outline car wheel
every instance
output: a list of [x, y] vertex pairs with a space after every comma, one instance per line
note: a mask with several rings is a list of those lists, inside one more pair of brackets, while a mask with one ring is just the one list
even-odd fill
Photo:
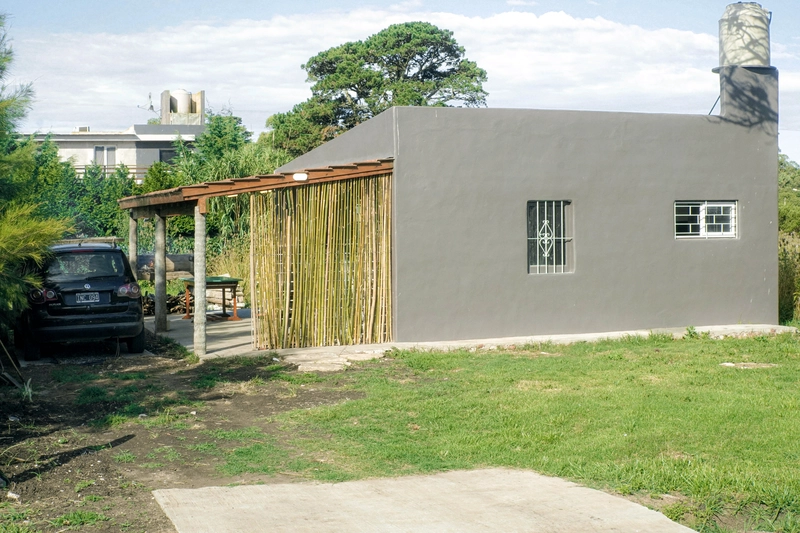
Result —
[[145, 333], [143, 328], [140, 333], [134, 337], [126, 339], [127, 348], [129, 353], [136, 354], [140, 354], [144, 351], [145, 347]]

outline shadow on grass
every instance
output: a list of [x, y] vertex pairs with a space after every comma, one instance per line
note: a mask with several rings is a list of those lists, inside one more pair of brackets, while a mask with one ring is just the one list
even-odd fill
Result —
[[62, 465], [66, 464], [77, 457], [88, 454], [97, 452], [104, 449], [111, 449], [121, 445], [134, 438], [134, 435], [127, 435], [113, 440], [105, 444], [87, 446], [68, 451], [47, 455], [42, 455], [36, 458], [35, 466], [16, 474], [9, 479], [13, 482], [21, 483], [33, 478], [41, 476], [42, 474]]
[[32, 378], [33, 401], [25, 400], [10, 387], [0, 387], [0, 412], [5, 414], [0, 422], [0, 461], [4, 451], [27, 440], [86, 425], [93, 430], [105, 430], [146, 415], [150, 424], [157, 424], [165, 413], [174, 420], [176, 409], [229, 398], [229, 394], [219, 390], [218, 384], [236, 385], [250, 382], [255, 387], [271, 381], [295, 381], [303, 378], [289, 373], [295, 366], [280, 362], [271, 354], [249, 357], [234, 357], [200, 362], [184, 347], [168, 338], [147, 333], [146, 348], [153, 356], [116, 356], [116, 342], [71, 344], [61, 347], [50, 361], [44, 361], [23, 368], [26, 378]]

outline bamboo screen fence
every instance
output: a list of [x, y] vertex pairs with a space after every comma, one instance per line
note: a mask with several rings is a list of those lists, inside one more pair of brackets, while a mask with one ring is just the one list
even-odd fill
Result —
[[273, 190], [251, 195], [252, 306], [255, 314], [254, 338], [257, 349], [265, 349], [388, 342], [391, 338], [391, 173], [379, 176], [353, 179]]

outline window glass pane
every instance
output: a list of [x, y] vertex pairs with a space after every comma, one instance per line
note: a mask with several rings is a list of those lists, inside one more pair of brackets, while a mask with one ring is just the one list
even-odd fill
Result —
[[106, 165], [111, 168], [115, 167], [116, 165], [115, 151], [115, 147], [106, 147]]
[[688, 215], [684, 216], [676, 216], [676, 224], [699, 224], [698, 216], [694, 215]]
[[57, 254], [48, 265], [47, 274], [48, 279], [55, 281], [70, 281], [88, 279], [93, 277], [112, 276], [118, 276], [124, 274], [124, 265], [121, 255], [117, 253], [91, 252], [83, 252], [81, 253], [69, 253]]
[[178, 156], [176, 150], [160, 150], [159, 155], [159, 159], [161, 162], [170, 163]]
[[536, 234], [537, 218], [537, 202], [528, 202], [527, 227], [527, 235], [529, 239], [535, 238]]

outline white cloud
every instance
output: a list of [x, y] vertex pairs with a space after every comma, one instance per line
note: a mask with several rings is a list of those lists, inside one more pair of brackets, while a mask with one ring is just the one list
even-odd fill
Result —
[[392, 11], [407, 11], [419, 8], [423, 6], [422, 0], [409, 0], [392, 5], [388, 8]]
[[[159, 93], [165, 89], [205, 90], [209, 104], [215, 109], [230, 105], [251, 130], [261, 131], [269, 114], [288, 110], [311, 95], [300, 65], [320, 51], [350, 40], [362, 39], [394, 23], [422, 19], [452, 31], [469, 56], [488, 72], [489, 106], [494, 107], [560, 108], [659, 112], [708, 113], [718, 94], [718, 78], [709, 71], [718, 61], [717, 36], [670, 29], [648, 30], [599, 18], [579, 19], [562, 12], [539, 14], [515, 10], [486, 17], [470, 17], [456, 14], [422, 12], [417, 2], [385, 10], [329, 11], [310, 15], [276, 16], [266, 20], [238, 20], [225, 23], [186, 22], [164, 30], [125, 34], [14, 34], [16, 80], [33, 80], [38, 99], [25, 126], [29, 130], [71, 131], [75, 125], [90, 125], [93, 130], [120, 130], [154, 116], [136, 107], [152, 92], [157, 107]], [[782, 125], [800, 131], [800, 71], [782, 70]], [[797, 63], [794, 48], [775, 47], [776, 55], [793, 68]]]

